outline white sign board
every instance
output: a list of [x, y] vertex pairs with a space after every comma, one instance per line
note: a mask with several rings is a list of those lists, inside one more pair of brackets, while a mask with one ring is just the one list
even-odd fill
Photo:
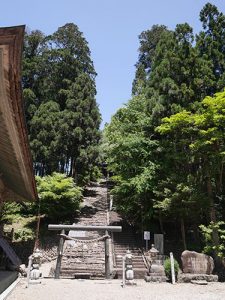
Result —
[[70, 230], [69, 232], [69, 236], [75, 238], [79, 238], [86, 237], [86, 233], [87, 232], [83, 231]]
[[150, 232], [148, 231], [144, 231], [144, 240], [150, 240]]

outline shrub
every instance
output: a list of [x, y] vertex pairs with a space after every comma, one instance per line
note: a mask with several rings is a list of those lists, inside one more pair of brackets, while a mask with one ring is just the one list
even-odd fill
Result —
[[[169, 258], [167, 258], [164, 262], [164, 267], [166, 276], [171, 280], [172, 276], [171, 271], [171, 262]], [[176, 278], [179, 270], [179, 266], [178, 262], [174, 259], [174, 266], [175, 272], [175, 276]]]
[[80, 202], [82, 197], [82, 189], [76, 186], [72, 178], [60, 173], [53, 173], [52, 176], [36, 177], [38, 189], [38, 193], [41, 200], [41, 213], [47, 215], [51, 219], [56, 221], [72, 215], [79, 207]]

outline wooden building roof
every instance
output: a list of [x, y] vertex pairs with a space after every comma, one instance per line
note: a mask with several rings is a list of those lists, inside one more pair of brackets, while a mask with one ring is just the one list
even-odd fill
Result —
[[21, 66], [22, 52], [24, 33], [24, 26], [17, 26], [19, 27], [0, 28], [0, 196], [5, 200], [13, 200], [20, 201], [37, 199], [37, 194], [30, 150], [29, 148], [22, 97], [21, 76]]

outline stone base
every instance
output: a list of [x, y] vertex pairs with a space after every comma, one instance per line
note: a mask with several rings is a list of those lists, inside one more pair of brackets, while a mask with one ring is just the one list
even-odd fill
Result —
[[126, 286], [135, 286], [138, 284], [133, 280], [126, 280], [125, 283]]
[[160, 282], [165, 282], [167, 281], [167, 277], [165, 276], [148, 276], [146, 275], [144, 279], [145, 279], [146, 282], [157, 282], [162, 283]]
[[91, 274], [89, 273], [74, 273], [74, 278], [77, 279], [90, 279], [91, 278]]
[[218, 282], [218, 276], [216, 275], [199, 274], [198, 274], [183, 273], [179, 275], [178, 279], [178, 283], [190, 283], [192, 281], [201, 281], [214, 282]]

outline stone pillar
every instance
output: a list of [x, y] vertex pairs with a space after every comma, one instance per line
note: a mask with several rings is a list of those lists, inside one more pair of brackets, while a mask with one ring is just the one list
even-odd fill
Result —
[[154, 243], [155, 247], [159, 252], [160, 255], [163, 255], [164, 253], [164, 235], [162, 234], [154, 234]]
[[[110, 241], [108, 236], [106, 239], [105, 237], [105, 275], [106, 279], [110, 279]], [[108, 235], [108, 231], [106, 231], [105, 234]]]
[[[56, 264], [55, 275], [55, 279], [59, 279], [60, 277], [61, 264], [63, 253], [64, 239], [61, 235], [59, 242], [58, 251], [58, 255]], [[65, 230], [63, 230], [62, 229], [61, 234], [65, 234]]]

